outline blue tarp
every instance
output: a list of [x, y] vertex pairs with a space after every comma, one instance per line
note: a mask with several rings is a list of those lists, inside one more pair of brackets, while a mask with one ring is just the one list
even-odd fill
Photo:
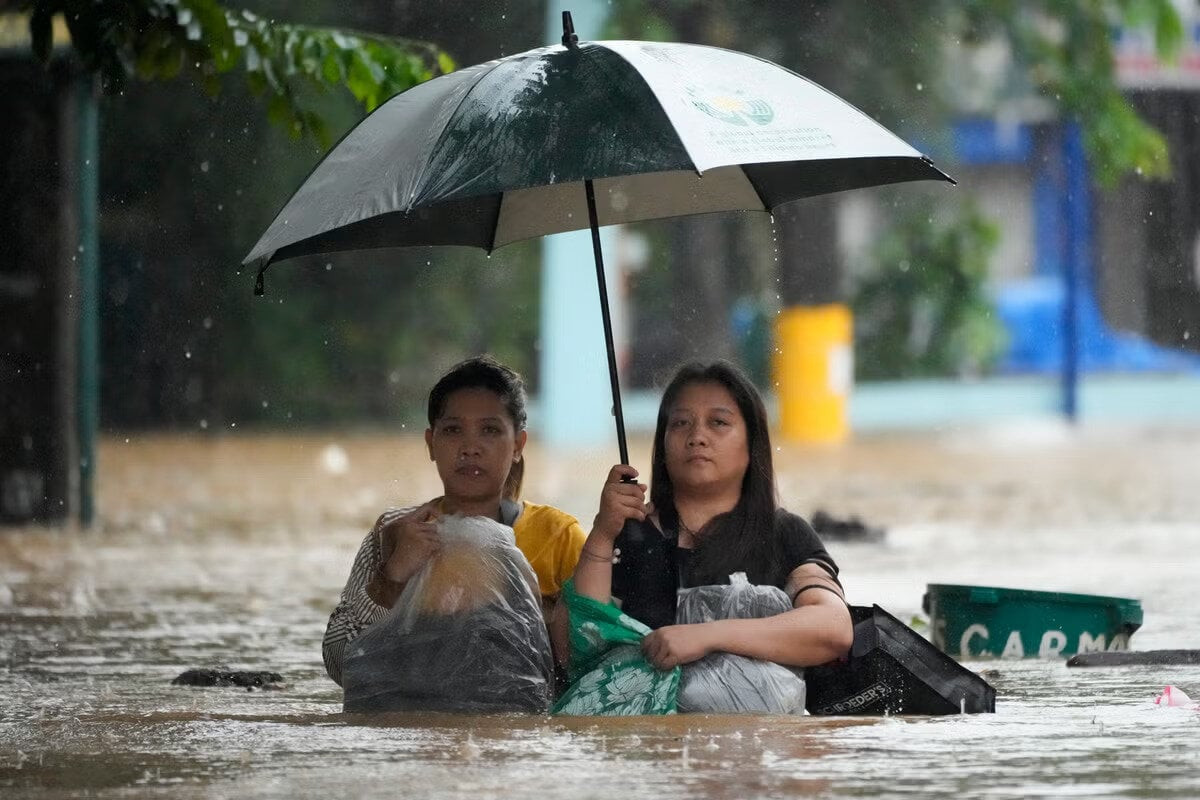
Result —
[[[1054, 373], [1062, 370], [1064, 343], [1063, 315], [1064, 285], [1057, 276], [1029, 279], [1005, 285], [995, 298], [998, 315], [1004, 324], [1010, 339], [1008, 351], [998, 366], [1003, 373]], [[1079, 297], [1077, 320], [1079, 339], [1079, 369], [1083, 372], [1173, 372], [1200, 373], [1200, 355], [1175, 350], [1155, 344], [1138, 335], [1113, 331], [1108, 327], [1092, 294], [1084, 290]]]

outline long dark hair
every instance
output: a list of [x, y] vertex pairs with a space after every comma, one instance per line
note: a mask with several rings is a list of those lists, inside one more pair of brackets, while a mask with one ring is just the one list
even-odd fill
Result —
[[[494, 392], [502, 401], [517, 433], [525, 430], [527, 421], [526, 403], [527, 399], [523, 380], [518, 373], [489, 356], [485, 355], [465, 360], [457, 364], [438, 380], [431, 390], [428, 399], [428, 420], [431, 428], [443, 414], [448, 397], [454, 392], [464, 389], [482, 388]], [[511, 466], [503, 490], [503, 497], [512, 501], [519, 498], [523, 480], [525, 459], [523, 453], [521, 458]]]
[[694, 362], [679, 367], [665, 389], [659, 408], [653, 446], [651, 482], [651, 497], [665, 531], [676, 531], [679, 523], [673, 485], [666, 465], [665, 438], [671, 409], [683, 388], [696, 383], [712, 383], [724, 387], [734, 399], [746, 425], [749, 462], [743, 479], [738, 503], [731, 511], [714, 517], [702, 530], [689, 561], [688, 575], [684, 576], [687, 586], [725, 583], [732, 572], [745, 571], [751, 583], [771, 583], [780, 557], [780, 544], [775, 532], [777, 501], [767, 414], [758, 391], [740, 369], [725, 360], [709, 364]]

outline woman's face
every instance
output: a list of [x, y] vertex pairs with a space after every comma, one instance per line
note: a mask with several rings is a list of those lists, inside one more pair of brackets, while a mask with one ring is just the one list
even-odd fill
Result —
[[513, 421], [499, 395], [486, 388], [465, 388], [453, 392], [447, 397], [442, 414], [426, 432], [425, 436], [431, 459], [435, 462], [447, 497], [463, 502], [481, 502], [499, 498], [512, 466], [519, 458], [527, 436], [525, 431], [516, 431]]
[[748, 433], [745, 421], [733, 397], [727, 389], [719, 383], [699, 382], [685, 385], [668, 411], [664, 445], [666, 466], [676, 495], [701, 491], [707, 493], [734, 492], [740, 493], [743, 479], [749, 463]]

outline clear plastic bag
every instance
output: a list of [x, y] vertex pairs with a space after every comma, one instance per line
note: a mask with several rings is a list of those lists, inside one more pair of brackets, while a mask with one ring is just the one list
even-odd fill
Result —
[[553, 662], [535, 574], [516, 544], [512, 529], [486, 518], [449, 516], [438, 522], [441, 549], [406, 585], [391, 613], [348, 644], [344, 669], [344, 709], [349, 712], [386, 711], [434, 711], [476, 713], [509, 712], [547, 713], [553, 696]]
[[[806, 689], [802, 670], [730, 653], [717, 652], [684, 666], [678, 696], [678, 712], [683, 713], [738, 713], [805, 714]], [[730, 575], [730, 584], [703, 586], [679, 590], [676, 621], [680, 623], [698, 623], [724, 619], [747, 619], [770, 617], [793, 609], [785, 592], [773, 586], [758, 586], [749, 583], [744, 573]]]

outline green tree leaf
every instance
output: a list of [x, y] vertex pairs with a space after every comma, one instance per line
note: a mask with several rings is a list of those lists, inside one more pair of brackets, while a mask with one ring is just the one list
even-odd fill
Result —
[[108, 90], [120, 90], [129, 75], [146, 80], [169, 80], [191, 72], [208, 92], [216, 92], [220, 84], [212, 76], [241, 68], [248, 86], [256, 94], [266, 94], [269, 118], [287, 127], [290, 133], [327, 134], [333, 120], [324, 119], [324, 108], [311, 102], [314, 94], [301, 88], [323, 91], [336, 87], [349, 91], [367, 112], [385, 99], [434, 75], [451, 71], [455, 65], [448, 55], [430, 43], [268, 21], [251, 12], [226, 8], [215, 0], [125, 0], [121, 2], [90, 2], [86, 0], [21, 0], [16, 6], [28, 12], [34, 54], [44, 62], [51, 57], [52, 22], [56, 14], [64, 14], [74, 50], [85, 68], [99, 72]]

